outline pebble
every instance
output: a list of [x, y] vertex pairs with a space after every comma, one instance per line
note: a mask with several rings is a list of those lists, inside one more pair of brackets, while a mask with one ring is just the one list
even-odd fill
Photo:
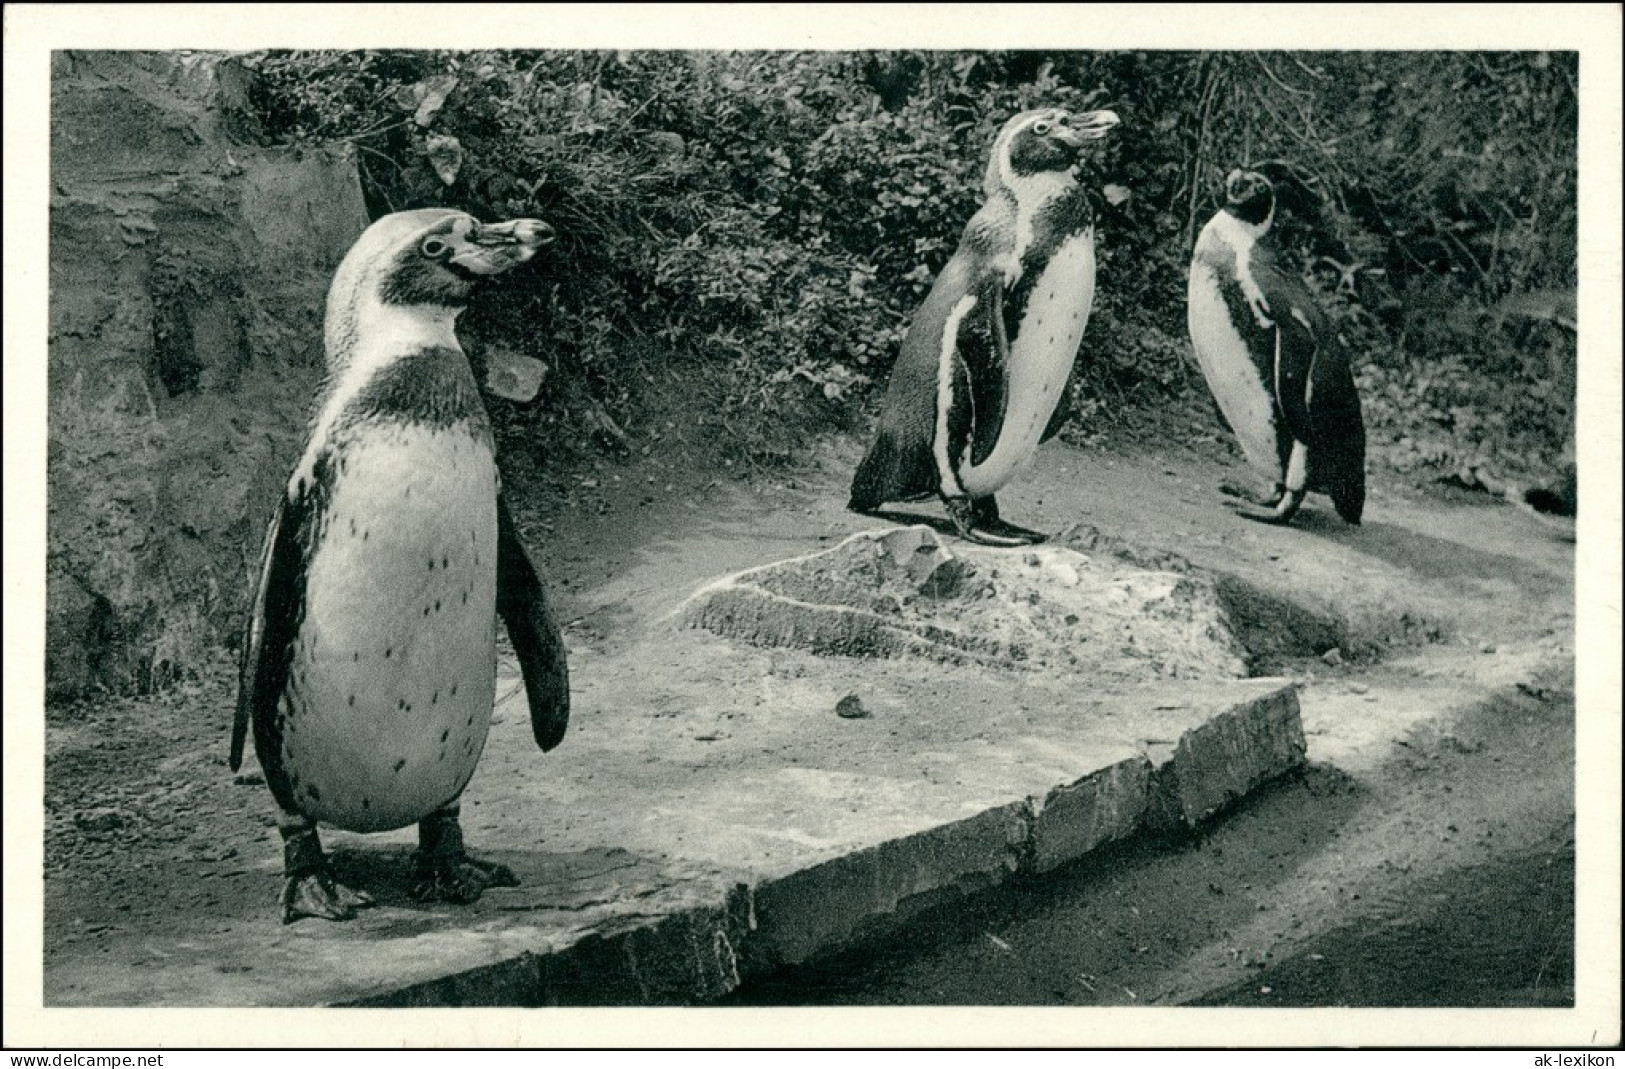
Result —
[[847, 719], [859, 719], [868, 718], [870, 714], [856, 694], [849, 694], [838, 701], [835, 708], [835, 712], [839, 717]]

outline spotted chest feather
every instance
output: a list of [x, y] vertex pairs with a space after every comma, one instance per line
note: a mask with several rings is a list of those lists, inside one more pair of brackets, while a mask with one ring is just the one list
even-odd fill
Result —
[[483, 748], [494, 698], [497, 537], [497, 470], [488, 436], [465, 424], [440, 427], [392, 419], [359, 419], [332, 437], [331, 483], [308, 550], [303, 618], [294, 639], [288, 679], [279, 707], [282, 719], [281, 762], [298, 808], [311, 817], [357, 831], [386, 830], [411, 823], [456, 797], [468, 782]]

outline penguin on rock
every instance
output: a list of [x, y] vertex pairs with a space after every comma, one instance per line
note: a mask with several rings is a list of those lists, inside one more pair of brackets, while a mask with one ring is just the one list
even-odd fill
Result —
[[1038, 446], [1057, 433], [1066, 416], [1064, 402], [1092, 304], [1095, 282], [1095, 217], [1090, 188], [1101, 140], [1120, 120], [1105, 110], [1075, 115], [1053, 107], [1021, 113], [1007, 122], [995, 141], [984, 180], [985, 203], [966, 227], [956, 252], [942, 270], [905, 336], [885, 397], [874, 442], [855, 473], [848, 508], [872, 515], [884, 504], [940, 496], [959, 536], [991, 546], [1018, 546], [1044, 541], [1044, 536], [1002, 521], [994, 496], [1032, 458]]
[[502, 616], [522, 669], [535, 741], [546, 752], [562, 741], [569, 715], [568, 671], [562, 637], [501, 495], [490, 423], [454, 324], [474, 285], [529, 260], [554, 237], [548, 224], [527, 218], [489, 226], [460, 211], [430, 209], [392, 214], [374, 222], [345, 257], [329, 290], [325, 327], [327, 375], [309, 440], [271, 520], [244, 645], [229, 767], [239, 769], [250, 724], [256, 753], [280, 813], [286, 875], [280, 899], [284, 924], [303, 916], [345, 920], [372, 899], [335, 881], [317, 835], [319, 822], [361, 833], [419, 827], [411, 891], [418, 900], [471, 902], [490, 886], [516, 886], [514, 872], [465, 852], [458, 803], [484, 748], [494, 703], [497, 617]]
[[1225, 180], [1226, 203], [1202, 229], [1196, 243], [1188, 281], [1188, 329], [1199, 365], [1225, 422], [1236, 436], [1250, 465], [1270, 480], [1274, 489], [1258, 505], [1237, 510], [1247, 518], [1274, 524], [1289, 524], [1310, 491], [1328, 494], [1338, 513], [1348, 524], [1360, 524], [1365, 500], [1365, 435], [1360, 403], [1347, 354], [1303, 283], [1282, 267], [1269, 235], [1276, 209], [1276, 191], [1268, 177], [1253, 171], [1234, 170]]

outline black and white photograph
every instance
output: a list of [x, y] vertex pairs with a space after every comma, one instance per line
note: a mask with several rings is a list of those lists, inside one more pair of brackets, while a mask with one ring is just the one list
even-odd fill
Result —
[[[1598, 5], [725, 5], [8, 5], [6, 9], [6, 1046], [596, 1046], [1574, 1047], [1620, 1042], [1620, 5]], [[191, 1010], [299, 1009], [308, 1032]]]

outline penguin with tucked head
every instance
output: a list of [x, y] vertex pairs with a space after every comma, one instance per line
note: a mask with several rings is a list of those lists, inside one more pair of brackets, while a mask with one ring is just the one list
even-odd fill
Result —
[[1225, 422], [1237, 437], [1248, 463], [1270, 480], [1273, 489], [1258, 508], [1239, 509], [1244, 517], [1274, 524], [1290, 523], [1309, 491], [1329, 494], [1339, 515], [1349, 524], [1360, 524], [1365, 498], [1365, 435], [1360, 403], [1346, 351], [1300, 279], [1284, 269], [1269, 236], [1276, 210], [1276, 190], [1265, 174], [1235, 169], [1225, 180], [1225, 206], [1205, 225], [1196, 242], [1188, 283], [1188, 328], [1198, 362]]
[[488, 415], [453, 325], [476, 283], [530, 260], [553, 236], [548, 224], [527, 218], [488, 226], [462, 212], [432, 209], [386, 215], [367, 230], [341, 263], [329, 292], [325, 325], [327, 374], [309, 439], [271, 521], [243, 647], [230, 768], [239, 769], [250, 725], [259, 762], [280, 812], [286, 874], [280, 901], [284, 923], [306, 916], [345, 920], [372, 899], [334, 880], [317, 835], [318, 822], [362, 833], [419, 826], [411, 893], [419, 900], [469, 902], [491, 887], [518, 883], [510, 869], [471, 857], [464, 848], [457, 805], [485, 745], [494, 703], [497, 616], [501, 615], [522, 668], [535, 741], [546, 752], [562, 741], [569, 717], [566, 651], [538, 579], [503, 501]]
[[967, 540], [996, 547], [1042, 542], [1044, 536], [1002, 521], [994, 496], [1032, 458], [1038, 446], [1057, 433], [1067, 414], [1063, 404], [1092, 304], [1095, 282], [1095, 217], [1090, 188], [1101, 139], [1120, 121], [1110, 110], [1075, 115], [1054, 107], [1019, 113], [1005, 125], [994, 143], [984, 182], [985, 203], [968, 224], [956, 252], [938, 276], [905, 337], [884, 399], [875, 440], [854, 475], [849, 509], [874, 514], [883, 504], [940, 496], [957, 533]]

